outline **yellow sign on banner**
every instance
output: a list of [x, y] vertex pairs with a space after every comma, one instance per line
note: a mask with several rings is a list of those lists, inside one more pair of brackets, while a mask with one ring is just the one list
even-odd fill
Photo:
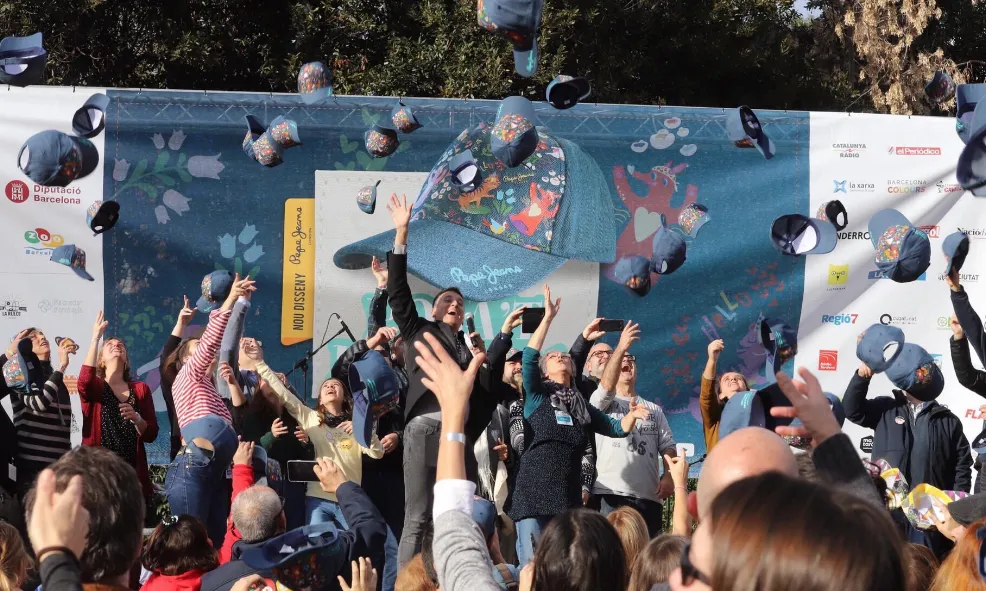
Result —
[[286, 346], [313, 339], [313, 323], [315, 304], [315, 200], [311, 198], [293, 198], [285, 201], [282, 289], [281, 343]]

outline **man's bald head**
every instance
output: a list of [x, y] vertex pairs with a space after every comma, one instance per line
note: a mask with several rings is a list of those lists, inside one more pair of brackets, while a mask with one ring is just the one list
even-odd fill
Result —
[[279, 496], [274, 490], [266, 486], [254, 485], [238, 494], [232, 504], [231, 514], [234, 524], [244, 542], [255, 543], [269, 539], [285, 530], [286, 524]]
[[708, 516], [713, 501], [720, 492], [731, 484], [742, 479], [767, 472], [776, 471], [795, 477], [799, 475], [798, 468], [795, 458], [788, 445], [782, 438], [771, 431], [760, 427], [748, 427], [733, 432], [717, 443], [704, 462], [699, 478], [697, 494], [699, 520]]

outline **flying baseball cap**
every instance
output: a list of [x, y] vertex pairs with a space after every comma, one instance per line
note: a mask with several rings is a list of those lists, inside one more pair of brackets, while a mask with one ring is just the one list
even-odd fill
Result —
[[391, 115], [392, 124], [397, 131], [407, 134], [419, 129], [422, 125], [413, 113], [412, 109], [403, 102], [403, 100], [399, 100], [398, 104], [393, 109]]
[[707, 206], [693, 202], [681, 210], [678, 217], [678, 224], [686, 235], [695, 238], [702, 227], [712, 219]]
[[557, 75], [547, 87], [546, 92], [546, 100], [555, 108], [561, 110], [570, 108], [589, 97], [591, 93], [591, 86], [587, 79], [582, 77], [576, 77], [565, 75]]
[[967, 135], [966, 143], [958, 159], [956, 169], [956, 179], [963, 188], [971, 192], [978, 197], [986, 197], [986, 100], [980, 100], [971, 114], [971, 120], [968, 113], [963, 123], [969, 131]]
[[857, 336], [856, 357], [875, 373], [882, 373], [893, 363], [901, 352], [905, 341], [905, 335], [899, 327], [877, 323], [866, 329]]
[[368, 214], [374, 214], [377, 195], [377, 188], [382, 181], [378, 180], [375, 184], [362, 187], [357, 194], [357, 204], [360, 210]]
[[242, 148], [247, 155], [262, 165], [271, 168], [283, 164], [283, 149], [274, 139], [257, 118], [251, 115], [246, 115], [245, 118], [248, 129], [242, 143]]
[[19, 169], [34, 182], [42, 185], [63, 187], [90, 174], [97, 168], [99, 161], [99, 153], [94, 144], [86, 138], [71, 136], [57, 130], [46, 130], [31, 136], [22, 146], [17, 158]]
[[664, 214], [660, 214], [660, 225], [652, 241], [651, 271], [660, 275], [667, 275], [673, 273], [685, 262], [687, 249], [685, 241], [683, 237], [668, 227]]
[[916, 280], [927, 271], [930, 265], [931, 248], [927, 234], [908, 220], [903, 214], [893, 209], [885, 209], [879, 211], [871, 217], [868, 226], [872, 242], [876, 250], [875, 262], [879, 270], [888, 278], [899, 283], [904, 283]]
[[203, 278], [201, 285], [201, 297], [197, 299], [196, 307], [199, 311], [207, 313], [212, 311], [217, 305], [222, 303], [228, 297], [236, 276], [232, 272], [224, 270], [218, 270], [210, 273]]
[[817, 211], [815, 217], [817, 219], [827, 220], [835, 227], [837, 231], [843, 231], [848, 225], [848, 214], [846, 209], [840, 200], [832, 200], [822, 204]]
[[23, 87], [40, 82], [43, 78], [44, 71], [47, 61], [47, 53], [43, 46], [43, 36], [41, 32], [25, 37], [10, 36], [0, 40], [0, 83]]
[[537, 71], [538, 59], [537, 33], [541, 20], [543, 0], [480, 0], [477, 5], [478, 24], [491, 32], [504, 36], [510, 41], [514, 48], [515, 72], [524, 77], [531, 77]]
[[14, 355], [8, 358], [2, 368], [3, 380], [10, 389], [23, 396], [42, 394], [45, 381], [42, 371], [41, 364], [37, 356], [33, 351], [33, 341], [29, 338], [23, 338], [17, 344]]
[[94, 279], [86, 270], [86, 254], [84, 250], [72, 244], [68, 244], [57, 247], [53, 251], [50, 260], [70, 267], [78, 276], [89, 281], [94, 281]]
[[905, 343], [893, 362], [886, 370], [887, 377], [899, 388], [915, 398], [924, 402], [933, 400], [941, 394], [944, 386], [944, 379], [940, 369], [930, 354], [918, 345], [911, 343]]
[[381, 158], [386, 157], [394, 153], [400, 144], [397, 133], [394, 129], [375, 124], [364, 133], [364, 140], [367, 152], [375, 158]]
[[97, 235], [112, 229], [119, 219], [120, 204], [115, 200], [103, 201], [96, 200], [87, 209], [86, 219], [88, 227]]
[[939, 104], [949, 100], [954, 96], [956, 88], [955, 84], [951, 77], [946, 73], [941, 71], [936, 71], [932, 79], [926, 85], [924, 89], [926, 96], [932, 104]]
[[969, 238], [966, 233], [959, 231], [948, 235], [943, 242], [942, 248], [946, 259], [946, 264], [945, 275], [950, 275], [953, 270], [958, 271], [962, 268], [969, 251]]
[[826, 219], [811, 218], [800, 214], [789, 214], [778, 217], [771, 223], [771, 244], [783, 254], [793, 256], [816, 254], [825, 254], [831, 252], [837, 244], [838, 238], [836, 227]]
[[651, 261], [645, 257], [639, 256], [622, 257], [614, 267], [614, 277], [632, 293], [642, 297], [649, 293], [651, 286]]
[[752, 110], [745, 105], [731, 111], [727, 119], [727, 132], [729, 139], [739, 148], [755, 148], [768, 160], [774, 157], [776, 151], [775, 144], [764, 131], [758, 118]]
[[400, 382], [395, 372], [380, 353], [375, 350], [368, 350], [349, 366], [348, 385], [353, 398], [353, 436], [362, 447], [368, 448], [372, 439], [375, 420], [398, 405], [399, 401]]
[[797, 333], [792, 327], [782, 320], [775, 318], [761, 318], [758, 324], [758, 342], [767, 351], [767, 366], [772, 369], [771, 377], [780, 371], [783, 365], [797, 354]]
[[956, 131], [962, 141], [967, 144], [972, 135], [978, 128], [973, 125], [974, 112], [979, 102], [982, 102], [986, 97], [986, 84], [981, 83], [979, 84], [962, 84], [957, 86], [955, 92], [957, 108], [956, 109]]
[[107, 95], [100, 93], [96, 93], [89, 97], [82, 106], [75, 113], [73, 117], [73, 130], [76, 135], [86, 138], [92, 138], [98, 135], [104, 129], [106, 113], [110, 100]]
[[520, 165], [536, 152], [539, 146], [539, 136], [534, 123], [536, 118], [533, 104], [525, 97], [513, 96], [503, 100], [499, 106], [496, 118], [496, 122], [491, 132], [492, 140], [491, 144], [493, 153], [501, 162], [512, 168]]
[[[556, 138], [545, 129], [539, 130], [540, 140], [537, 152], [529, 161], [531, 175], [514, 174], [491, 153], [491, 127], [484, 123], [462, 132], [433, 168], [413, 205], [410, 228], [413, 244], [407, 251], [408, 270], [423, 280], [442, 289], [455, 286], [471, 301], [494, 301], [536, 285], [570, 259], [611, 263], [615, 258], [618, 232], [614, 201], [609, 184], [597, 163], [572, 141]], [[395, 243], [393, 229], [343, 247], [334, 254], [333, 261], [340, 268], [353, 270], [369, 268], [373, 255], [382, 259]], [[484, 188], [464, 194], [457, 188], [449, 173], [449, 161], [468, 148], [484, 174]]]
[[333, 94], [332, 72], [324, 63], [317, 61], [304, 64], [301, 68], [298, 75], [298, 93], [302, 101], [307, 104], [314, 104]]
[[767, 427], [767, 415], [761, 398], [755, 390], [735, 393], [727, 402], [723, 408], [719, 425], [719, 433], [720, 441], [734, 431], [751, 426]]
[[338, 589], [337, 576], [349, 567], [349, 545], [345, 543], [334, 522], [330, 522], [308, 525], [283, 533], [264, 542], [250, 545], [241, 552], [240, 559], [249, 567], [257, 571], [272, 573], [280, 588], [295, 589]]
[[475, 190], [481, 186], [483, 178], [481, 170], [475, 159], [471, 150], [466, 149], [452, 157], [449, 161], [448, 166], [449, 176], [452, 183], [461, 193], [467, 193]]

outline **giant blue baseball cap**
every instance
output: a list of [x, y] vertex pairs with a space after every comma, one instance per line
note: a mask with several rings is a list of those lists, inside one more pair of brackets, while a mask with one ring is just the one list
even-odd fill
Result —
[[[539, 129], [540, 142], [536, 154], [528, 160], [529, 174], [518, 175], [495, 157], [491, 147], [491, 127], [484, 123], [460, 133], [429, 174], [413, 206], [409, 230], [411, 244], [407, 252], [408, 271], [438, 288], [457, 287], [468, 300], [487, 301], [510, 296], [540, 283], [569, 259], [607, 263], [616, 259], [616, 239], [622, 228], [617, 226], [614, 199], [608, 181], [596, 162], [575, 143], [553, 136], [547, 129]], [[373, 255], [382, 259], [394, 244], [395, 230], [390, 230], [343, 247], [333, 255], [334, 265], [344, 269], [355, 270], [369, 268]], [[457, 188], [449, 172], [449, 161], [468, 148], [482, 173], [482, 186], [466, 193]]]
[[905, 344], [905, 335], [899, 327], [877, 323], [866, 329], [857, 336], [856, 357], [875, 373], [882, 373], [894, 362]]
[[492, 140], [492, 151], [499, 160], [511, 168], [521, 165], [536, 152], [539, 144], [539, 137], [535, 124], [536, 118], [534, 106], [528, 99], [518, 96], [512, 96], [503, 100], [499, 106], [496, 118], [496, 122], [491, 132]]
[[729, 139], [739, 148], [755, 148], [768, 160], [774, 156], [776, 149], [774, 142], [765, 133], [758, 118], [752, 110], [745, 105], [731, 111], [727, 119], [727, 132]]
[[7, 37], [0, 40], [0, 83], [23, 87], [40, 82], [42, 79], [47, 60], [47, 53], [43, 46], [43, 36], [41, 32], [25, 37]]
[[477, 4], [477, 18], [479, 25], [491, 32], [504, 36], [510, 41], [514, 49], [515, 70], [519, 75], [530, 78], [536, 72], [538, 64], [537, 32], [541, 22], [543, 0], [480, 0]]
[[95, 170], [99, 162], [99, 152], [92, 142], [85, 138], [70, 136], [57, 130], [46, 130], [31, 136], [21, 148], [17, 158], [19, 169], [34, 182], [41, 185], [63, 187], [78, 179], [85, 177]]
[[349, 366], [348, 385], [353, 397], [353, 436], [361, 446], [368, 448], [372, 439], [374, 423], [380, 416], [397, 406], [399, 400], [400, 382], [395, 372], [380, 353], [375, 350], [368, 350]]
[[876, 250], [875, 263], [884, 276], [898, 283], [914, 282], [929, 269], [931, 252], [929, 237], [925, 232], [913, 224], [899, 211], [892, 209], [885, 209], [877, 212], [872, 216], [868, 224], [871, 241]]
[[894, 361], [886, 371], [887, 377], [899, 388], [919, 400], [925, 402], [933, 400], [941, 394], [944, 386], [944, 379], [940, 369], [930, 354], [920, 346], [913, 343], [905, 343]]
[[793, 256], [813, 254], [825, 254], [831, 252], [837, 244], [838, 238], [836, 227], [826, 219], [811, 218], [801, 214], [789, 214], [776, 218], [771, 225], [771, 244], [783, 254]]
[[986, 84], [981, 83], [979, 84], [962, 84], [957, 86], [955, 92], [957, 108], [956, 111], [956, 131], [963, 143], [968, 143], [972, 135], [977, 129], [973, 122], [975, 107], [986, 98]]

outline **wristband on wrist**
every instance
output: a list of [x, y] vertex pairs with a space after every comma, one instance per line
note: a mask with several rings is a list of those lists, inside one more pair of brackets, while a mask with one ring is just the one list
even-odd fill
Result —
[[465, 434], [461, 433], [447, 433], [445, 436], [445, 440], [453, 442], [458, 442], [466, 446], [467, 442]]
[[39, 565], [43, 560], [46, 555], [52, 553], [64, 553], [78, 563], [78, 559], [70, 548], [63, 546], [49, 546], [35, 552]]

